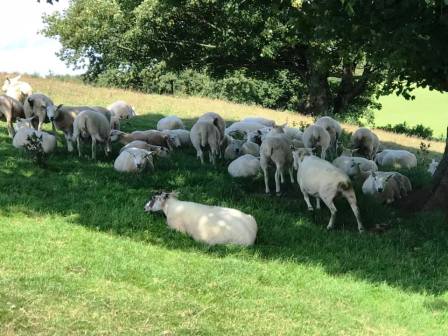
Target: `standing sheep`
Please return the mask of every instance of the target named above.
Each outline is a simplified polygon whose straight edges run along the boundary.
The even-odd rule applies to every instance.
[[[157,130],[161,131],[170,130],[180,129],[184,129],[185,127],[182,121],[179,117],[173,115],[162,118],[158,121],[157,126]]]
[[[75,119],[73,125],[73,140],[76,141],[78,150],[79,157],[81,157],[81,140],[90,138],[92,143],[92,159],[96,159],[96,144],[97,142],[105,144],[105,151],[106,157],[110,151],[111,153],[110,142],[110,135],[111,131],[110,127],[110,123],[104,115],[96,111],[90,110],[85,110],[78,114]]]
[[[15,131],[13,126],[13,122],[18,118],[23,118],[25,117],[24,113],[23,106],[19,101],[13,98],[6,95],[0,95],[0,120],[6,120],[9,137],[13,138],[15,134]]]
[[[331,140],[330,134],[322,126],[316,125],[309,125],[305,130],[303,134],[303,143],[306,148],[310,148],[314,150],[320,147],[321,151],[321,158],[325,160],[327,150],[330,146]]]
[[[203,154],[203,149],[208,146],[210,151],[209,154],[210,163],[215,164],[215,160],[218,155],[220,151],[221,135],[219,129],[215,125],[215,124],[209,121],[198,120],[193,126],[190,132],[190,136],[193,147],[196,149],[197,155],[203,165],[204,161]]]
[[[25,99],[24,107],[24,111],[26,118],[29,118],[36,115],[38,121],[37,130],[41,131],[44,122],[50,122],[48,115],[54,115],[55,106],[52,100],[47,96],[41,93],[34,93]]]
[[[334,200],[336,196],[341,195],[348,201],[356,219],[358,226],[359,233],[365,231],[361,221],[355,193],[349,177],[345,173],[328,162],[313,155],[309,156],[309,148],[295,150],[293,153],[294,161],[294,165],[297,170],[297,179],[309,211],[313,211],[313,207],[310,202],[309,195],[314,196],[317,203],[316,208],[320,210],[320,200],[322,200],[329,209],[331,213],[331,217],[327,229],[334,228],[337,210],[334,204]]]
[[[207,112],[202,115],[202,116],[198,118],[198,121],[206,121],[210,122],[216,126],[219,131],[220,137],[220,142],[223,141],[225,133],[226,125],[225,121],[218,113],[214,112]]]
[[[337,151],[337,146],[338,140],[340,137],[342,133],[342,129],[341,125],[337,121],[330,117],[326,116],[325,116],[316,120],[315,125],[317,125],[323,127],[329,133],[331,141],[331,147],[335,154]]]
[[[222,244],[226,244],[230,243],[244,246],[248,246],[253,244],[256,238],[257,230],[257,223],[253,217],[238,210],[224,207],[212,206],[178,200],[176,193],[168,193],[162,192],[154,195],[150,201],[149,200],[143,209],[147,212],[152,212],[163,211],[166,217],[168,226],[173,229],[192,236],[194,240],[203,242],[210,245]]]
[[[134,108],[124,101],[120,100],[109,105],[107,108],[111,113],[113,115],[117,117],[121,120],[122,119],[129,119],[135,116],[136,116],[136,114]]]
[[[367,128],[362,127],[356,130],[353,134],[351,138],[351,145],[354,153],[360,156],[365,157],[370,160],[374,160],[380,144],[377,135]]]
[[[375,161],[381,166],[391,166],[398,169],[405,168],[409,169],[417,166],[417,160],[416,156],[412,153],[408,151],[404,150],[398,150],[386,149],[376,154]]]

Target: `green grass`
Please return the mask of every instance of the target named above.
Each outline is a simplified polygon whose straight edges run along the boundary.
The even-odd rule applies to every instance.
[[[384,126],[388,124],[396,125],[405,121],[408,125],[413,126],[420,124],[431,128],[434,132],[434,137],[445,138],[446,134],[446,129],[448,125],[448,94],[421,88],[414,90],[415,99],[408,101],[401,97],[394,95],[381,97],[379,101],[382,105],[382,109],[375,113],[375,126]]]
[[[359,203],[365,226],[371,227],[378,223],[391,223],[392,229],[381,235],[369,233],[359,236],[353,216],[344,200],[338,201],[337,231],[328,232],[324,229],[330,217],[327,208],[312,215],[308,212],[296,185],[286,184],[284,197],[265,196],[263,178],[237,180],[231,179],[222,163],[217,167],[199,165],[192,150],[178,151],[168,160],[156,161],[156,171],[137,175],[124,175],[113,171],[112,160],[100,154],[98,163],[68,154],[62,144],[45,169],[36,167],[10,145],[5,126],[0,123],[0,335],[301,335],[446,335],[448,331],[448,228],[441,214],[422,214],[407,216],[390,207],[378,206],[358,192]],[[237,208],[255,216],[259,227],[256,244],[249,249],[230,246],[209,247],[168,229],[162,214],[145,214],[142,207],[153,192],[160,189],[181,191],[181,199]],[[168,108],[148,111],[123,125],[128,130],[154,127],[161,115],[173,112]],[[421,166],[407,173],[417,187],[427,184],[430,178]],[[59,90],[56,84],[55,93],[61,97],[75,90],[75,86],[65,86]],[[141,105],[149,104],[155,96],[141,96]],[[89,89],[96,101],[102,99],[95,89]],[[81,98],[79,104],[90,104],[94,98]],[[195,119],[181,115],[189,127]],[[114,146],[114,156],[119,148]]]

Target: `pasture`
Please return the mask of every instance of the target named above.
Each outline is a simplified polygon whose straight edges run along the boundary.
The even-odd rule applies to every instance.
[[[357,191],[362,218],[368,229],[385,222],[391,229],[380,235],[370,231],[362,235],[357,233],[355,220],[345,200],[335,204],[339,208],[335,231],[327,232],[325,228],[329,218],[328,208],[310,214],[296,185],[284,184],[285,196],[265,196],[263,178],[236,180],[230,177],[224,164],[201,166],[192,149],[177,151],[168,159],[155,161],[156,170],[137,175],[124,175],[113,171],[112,162],[120,147],[116,145],[111,159],[100,153],[98,162],[67,153],[60,134],[59,148],[51,158],[47,169],[38,168],[11,146],[4,122],[0,125],[0,335],[76,335],[81,334],[134,335],[446,335],[448,331],[448,229],[441,214],[429,213],[409,216],[392,207],[380,206]],[[190,127],[199,115],[210,110],[220,112],[229,123],[248,115],[260,115],[291,124],[311,120],[288,112],[281,112],[201,98],[180,98],[142,94],[120,90],[90,87],[78,83],[32,78],[25,78],[35,89],[49,95],[58,104],[107,105],[115,100],[123,99],[134,105],[139,115],[122,125],[123,130],[152,129],[163,115],[176,114]],[[237,208],[256,217],[259,229],[256,243],[251,249],[231,246],[209,247],[168,229],[162,214],[144,214],[143,206],[151,194],[160,189],[180,191],[180,199]],[[389,145],[417,150],[421,140],[378,131],[379,138]],[[422,165],[406,173],[417,188],[429,184],[430,178]],[[444,144],[431,141],[431,155],[440,155]]]

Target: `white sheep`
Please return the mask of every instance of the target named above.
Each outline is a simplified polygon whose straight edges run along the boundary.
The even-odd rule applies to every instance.
[[[375,172],[378,171],[378,167],[374,161],[359,157],[341,156],[332,161],[333,165],[345,172],[350,178],[354,178],[360,173],[362,178],[367,178],[368,173],[369,175],[371,171]]]
[[[317,121],[313,124],[323,127],[329,133],[331,141],[331,147],[335,154],[336,153],[338,140],[341,136],[342,132],[342,128],[340,124],[334,119],[330,117],[326,116],[325,116],[315,120]]]
[[[168,130],[162,131],[162,133],[175,136],[179,139],[180,143],[180,147],[188,147],[192,146],[191,140],[190,137],[190,131],[183,129],[176,129],[172,130]]]
[[[275,122],[274,120],[269,119],[261,117],[247,117],[243,119],[242,122],[253,122],[257,123],[262,124],[267,127],[274,127],[276,123]]]
[[[129,119],[135,116],[136,116],[136,111],[135,113],[134,107],[125,102],[126,101],[119,100],[109,105],[107,108],[112,114],[120,119]]]
[[[331,138],[329,133],[322,126],[316,125],[309,125],[305,130],[303,134],[303,142],[305,147],[315,150],[319,148],[321,149],[321,159],[325,159],[327,151],[330,146],[331,142]]]
[[[408,192],[412,190],[412,186],[411,183],[407,177],[397,172],[372,172],[369,176],[364,182],[362,188],[363,193],[368,195],[372,195],[378,200],[383,203],[389,204],[394,202],[395,200],[400,199],[404,196],[407,196]]]
[[[210,245],[223,244],[235,244],[244,246],[248,246],[253,244],[256,238],[257,230],[257,223],[253,217],[238,210],[224,207],[212,206],[178,200],[176,193],[168,193],[162,192],[155,195],[147,203],[143,209],[147,212],[163,211],[167,219],[167,223],[170,228],[189,235],[194,239]]]
[[[358,129],[352,134],[351,140],[351,144],[354,154],[365,157],[370,160],[374,159],[379,148],[380,143],[377,135],[367,128],[362,127]]]
[[[6,95],[15,99],[19,101],[23,104],[26,98],[32,94],[32,88],[28,83],[21,81],[20,82],[21,75],[19,75],[11,79],[7,77],[3,84],[2,89],[2,91],[6,93]]]
[[[266,127],[265,125],[257,122],[240,121],[234,123],[225,129],[225,134],[230,135],[235,134],[233,133],[242,134],[247,134],[251,132],[257,131]]]
[[[43,152],[47,154],[53,153],[55,151],[57,144],[56,137],[53,135],[43,131],[38,131],[31,127],[25,126],[18,126],[16,134],[14,136],[12,144],[16,148],[25,148],[26,145],[30,143],[29,138],[34,135],[38,138],[40,143],[41,143]],[[23,125],[28,124],[19,122],[18,125],[22,124]]]
[[[284,129],[285,134],[292,140],[302,140],[303,138],[303,133],[300,129],[292,127],[289,127],[285,126]]]
[[[140,140],[134,140],[121,148],[120,150],[120,154],[121,152],[131,148],[138,148],[146,150],[152,152],[155,156],[164,157],[168,157],[169,155],[169,149],[165,147],[149,144],[147,142]]]
[[[409,169],[417,166],[417,160],[416,156],[412,153],[406,150],[398,150],[386,149],[376,154],[375,160],[378,165],[383,166],[391,166],[398,169],[405,168]]]
[[[260,159],[250,154],[246,154],[239,157],[230,163],[228,167],[228,173],[233,177],[252,177],[257,175],[261,168],[260,163]]]
[[[434,159],[432,159],[432,160],[428,167],[427,171],[432,175],[434,175],[435,172],[439,164],[439,161],[438,161]]]
[[[209,148],[209,159],[212,164],[215,164],[216,157],[218,156],[220,151],[220,147],[221,137],[219,129],[212,122],[206,121],[202,121],[198,120],[193,126],[190,132],[190,136],[193,147],[196,149],[197,155],[203,165],[204,161],[203,154],[203,149],[207,147]]]
[[[114,169],[120,172],[131,173],[138,173],[143,171],[147,167],[154,170],[153,156],[153,152],[144,149],[138,148],[128,148],[120,152],[119,156],[115,160],[114,165]]]
[[[320,210],[320,200],[322,200],[329,209],[331,213],[331,217],[327,229],[333,229],[335,222],[337,209],[334,204],[334,200],[337,195],[342,195],[348,202],[355,216],[358,226],[359,233],[365,231],[361,221],[355,193],[349,177],[341,170],[330,163],[313,155],[309,156],[311,150],[307,148],[302,149],[298,149],[293,152],[294,162],[294,166],[297,170],[297,179],[299,186],[309,210],[313,212],[313,207],[310,202],[309,195],[314,196],[317,203],[316,208]]]
[[[224,159],[227,160],[233,160],[240,156],[241,155],[242,147],[244,143],[244,140],[238,140],[226,135],[226,140],[228,144],[225,149],[224,152]]]
[[[105,144],[105,151],[106,157],[110,151],[111,153],[110,142],[110,132],[111,134],[110,122],[102,113],[91,110],[85,110],[77,115],[73,123],[73,141],[76,141],[78,150],[79,157],[81,157],[81,140],[90,138],[92,143],[92,159],[96,159],[96,143],[99,142]]]
[[[260,155],[260,146],[256,143],[249,141],[245,141],[247,142],[244,142],[241,148],[241,154],[245,155],[246,154],[250,154],[256,157],[259,157]]]
[[[171,115],[163,118],[158,121],[157,126],[157,130],[161,131],[168,130],[180,129],[184,129],[185,127],[181,119],[175,115]]]

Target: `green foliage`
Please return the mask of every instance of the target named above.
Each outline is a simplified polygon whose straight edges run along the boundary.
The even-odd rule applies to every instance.
[[[379,128],[388,131],[396,133],[406,134],[407,135],[419,137],[425,139],[431,139],[433,135],[433,132],[431,128],[423,126],[424,125],[419,124],[415,126],[409,126],[405,121],[402,123],[400,123],[393,126],[391,124],[387,124],[386,126],[377,127]]]

